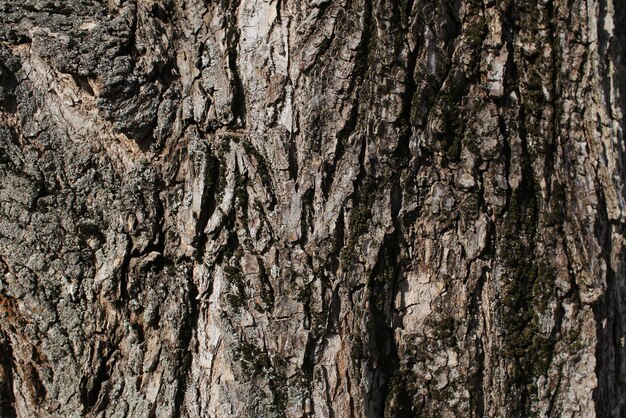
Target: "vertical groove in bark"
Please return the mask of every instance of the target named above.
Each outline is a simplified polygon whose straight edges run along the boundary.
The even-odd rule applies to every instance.
[[[622,394],[626,387],[624,350],[625,328],[622,320],[625,303],[622,289],[624,285],[625,266],[623,244],[618,244],[613,238],[617,236],[624,236],[624,223],[613,219],[607,211],[607,198],[601,190],[595,231],[607,268],[606,288],[602,296],[594,303],[593,308],[596,321],[596,337],[598,342],[595,353],[597,361],[596,368],[598,383],[594,391],[594,401],[598,405],[597,412],[599,416],[614,416],[626,414],[626,402]],[[623,115],[626,93],[624,78],[624,55],[626,51],[624,45],[626,14],[617,3],[600,1],[599,14],[598,33],[599,55],[604,59],[599,63],[602,70],[602,88],[604,92],[606,111],[610,113],[614,112],[619,108]],[[618,151],[616,165],[623,171],[625,150],[623,133],[625,127],[623,118],[614,132],[613,142]],[[619,193],[623,196],[624,188],[623,182]]]
[[[246,116],[246,108],[244,91],[238,68],[238,58],[239,38],[240,36],[237,17],[240,4],[240,0],[225,0],[224,8],[227,14],[225,30],[226,32],[226,44],[228,60],[228,66],[231,72],[231,79],[233,94],[232,106],[233,118],[233,127],[238,127],[245,128]]]
[[[13,384],[14,380],[13,371],[13,363],[14,361],[10,341],[6,334],[1,333],[0,348],[0,381],[2,385],[0,389],[0,413],[8,418],[12,418],[16,417],[15,400],[14,389]]]

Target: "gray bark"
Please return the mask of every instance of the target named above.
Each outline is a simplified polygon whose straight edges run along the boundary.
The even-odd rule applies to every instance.
[[[626,11],[619,0],[405,0],[219,0],[0,1],[0,416],[12,417],[193,417],[626,416],[625,298],[626,232],[624,116],[626,105]]]

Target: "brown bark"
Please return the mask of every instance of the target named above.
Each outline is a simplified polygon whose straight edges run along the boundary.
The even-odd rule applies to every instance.
[[[625,216],[623,111],[626,107],[626,12],[613,0],[383,1],[133,0],[45,2],[21,0],[0,5],[0,412],[1,416],[379,417],[438,416],[626,416],[625,288]]]

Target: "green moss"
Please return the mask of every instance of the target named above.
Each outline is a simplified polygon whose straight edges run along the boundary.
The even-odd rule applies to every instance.
[[[354,363],[360,360],[365,358],[365,351],[360,329],[356,328],[358,329],[352,334],[351,343],[351,357]]]
[[[270,359],[267,353],[256,346],[244,340],[245,341],[241,341],[235,352],[236,359],[240,361],[244,372],[244,377],[249,379],[259,375],[264,375],[272,366]]]
[[[475,155],[480,155],[480,140],[474,128],[468,128],[465,133],[463,140],[463,146]]]
[[[246,179],[237,173],[236,178],[237,181],[235,189],[235,194],[236,204],[240,206],[247,204],[248,198],[247,187],[247,183]]]
[[[320,337],[326,334],[328,321],[328,317],[329,311],[323,308],[321,311],[313,313],[312,318],[312,330],[315,337]]]
[[[233,137],[227,136],[224,137],[223,136],[219,146],[219,153],[223,155],[227,154],[230,152],[231,148],[230,143]]]
[[[372,216],[371,208],[367,207],[357,207],[352,213],[350,220],[350,230],[353,236],[359,236],[365,233],[367,229],[368,223]]]
[[[508,201],[506,217],[498,226],[499,244],[503,264],[506,270],[503,280],[498,307],[503,333],[503,340],[500,354],[508,363],[511,371],[507,374],[508,398],[513,412],[517,414],[529,409],[532,396],[536,394],[535,382],[537,377],[547,374],[552,359],[554,344],[549,335],[542,330],[541,323],[542,316],[549,313],[550,302],[555,298],[554,294],[555,272],[548,263],[537,257],[535,246],[538,221],[538,197],[535,191],[538,189],[528,159],[524,159],[522,170],[522,185],[512,192]]]
[[[226,141],[222,141],[218,150],[217,156],[212,164],[214,164],[213,171],[217,177],[217,181],[213,180],[214,184],[215,195],[221,200],[223,198],[223,194],[227,184],[227,165],[226,156],[230,151],[230,144]]]
[[[466,32],[468,40],[472,46],[477,47],[481,45],[488,33],[488,29],[486,21],[484,17],[480,16],[467,26]]]
[[[543,138],[540,127],[541,118],[545,110],[546,105],[545,98],[543,91],[543,86],[541,83],[541,75],[531,68],[527,74],[528,80],[522,93],[522,108],[523,124],[521,132],[524,137],[534,138],[536,143],[543,147]],[[546,151],[541,148],[532,150],[536,155]]]
[[[456,324],[455,320],[453,316],[448,314],[440,318],[432,321],[431,325],[433,329],[434,333],[434,337],[438,340],[443,342],[446,346],[451,347],[456,346],[457,341],[455,331],[456,333]]]
[[[387,384],[387,393],[386,400],[385,417],[403,417],[416,416],[414,409],[413,400],[417,392],[416,388],[418,387],[415,377],[408,367],[404,366],[397,369]],[[424,416],[423,410],[418,416]]]
[[[367,230],[372,215],[371,208],[375,200],[377,185],[376,180],[368,177],[360,188],[357,200],[358,204],[350,213],[349,227],[350,235],[347,243],[342,250],[340,257],[342,264],[346,265],[351,263],[354,253],[354,249],[358,241],[359,237],[363,235]]]
[[[277,355],[271,356],[265,351],[255,345],[243,340],[238,345],[235,351],[235,360],[239,361],[242,369],[244,379],[249,380],[260,378],[267,380],[269,389],[272,395],[273,401],[273,409],[279,416],[283,416],[287,405],[288,397],[288,387],[289,381],[283,371],[286,363]]]
[[[174,265],[175,264],[168,264],[166,269],[168,277],[172,277],[176,275],[176,269]]]
[[[510,384],[514,384],[522,387],[526,390],[533,385],[534,377],[546,374],[550,365],[553,347],[548,335],[542,333],[539,323],[541,313],[548,308],[554,289],[554,275],[552,270],[543,263],[536,264],[532,262],[518,261],[517,265],[509,267],[511,278],[504,290],[504,296],[502,300],[503,312],[504,343],[502,347],[502,355],[514,364],[513,372],[509,376]]]
[[[235,172],[235,188],[234,192],[235,200],[235,205],[241,218],[243,228],[248,231],[248,196],[248,192],[247,188],[249,183],[248,178],[243,175],[237,170]]]
[[[455,162],[459,161],[461,153],[461,141],[459,136],[455,135],[452,140],[451,144],[446,148],[445,153],[446,158],[451,161]]]
[[[412,125],[417,126],[424,126],[427,111],[425,110],[432,108],[436,98],[436,94],[431,91],[431,87],[427,85],[422,87],[422,83],[427,84],[422,73],[416,75],[415,85],[418,87],[411,99],[411,111],[410,120]]]
[[[225,277],[233,292],[227,295],[227,300],[231,307],[238,309],[245,306],[247,298],[246,292],[246,288],[242,271],[238,267],[227,265],[224,269]]]
[[[267,274],[264,267],[261,262],[259,262],[260,268],[259,278],[261,283],[260,297],[264,305],[262,310],[265,312],[271,312],[274,308],[275,299],[274,298],[274,294]]]
[[[400,0],[399,5],[400,14],[401,22],[408,25],[409,23],[410,14],[411,12],[410,7],[413,3],[408,0]]]
[[[62,293],[61,288],[60,286],[54,286],[48,285],[46,290],[48,299],[51,300],[58,300]]]
[[[477,219],[479,215],[480,211],[480,203],[478,195],[473,193],[468,195],[462,202],[460,206],[460,209],[463,216],[469,219]]]
[[[578,353],[582,351],[585,347],[585,345],[582,340],[580,336],[580,331],[578,330],[574,331],[574,330],[569,333],[568,337],[569,343],[569,351],[572,353]]]
[[[537,274],[535,282],[533,283],[532,294],[533,299],[536,303],[535,304],[537,310],[540,314],[546,311],[550,301],[555,292],[556,280],[556,272],[554,268],[545,262],[542,261],[537,264]]]
[[[444,151],[446,158],[454,162],[458,161],[460,157],[462,148],[462,142],[464,134],[464,121],[461,115],[462,113],[460,108],[455,106],[451,106],[446,108],[444,113],[446,120],[446,131],[447,145],[445,151]]]
[[[299,290],[297,297],[297,301],[302,303],[306,306],[309,307],[311,302],[311,287],[309,283]]]
[[[463,78],[454,82],[450,88],[440,95],[439,100],[446,128],[445,133],[445,141],[444,154],[449,161],[456,162],[460,159],[465,129],[465,121],[463,117],[464,112],[461,103],[464,95],[467,89],[467,81],[464,76]]]
[[[380,312],[384,312],[385,306],[388,296],[389,291],[393,286],[395,275],[394,264],[392,258],[386,253],[383,257],[384,263],[382,267],[382,272],[374,276],[374,287],[373,291],[376,309]]]
[[[412,259],[409,255],[403,252],[399,257],[397,261],[398,265],[402,267],[407,266],[411,263]]]

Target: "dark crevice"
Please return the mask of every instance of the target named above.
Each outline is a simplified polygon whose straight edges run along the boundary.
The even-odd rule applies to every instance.
[[[413,125],[411,119],[412,118],[414,97],[417,91],[417,86],[415,80],[415,73],[417,61],[418,47],[408,51],[408,59],[406,65],[406,71],[404,83],[405,87],[405,91],[403,97],[402,111],[400,117],[401,124],[398,145],[394,151],[393,159],[394,165],[393,169],[397,170],[408,164],[411,154],[409,146],[410,141],[413,134]],[[408,6],[410,11],[412,7],[412,1],[410,1]],[[401,46],[408,48],[408,42]]]
[[[40,404],[46,399],[47,393],[45,386],[42,381],[37,367],[40,364],[34,364],[32,363],[27,366],[28,372],[29,370],[28,377],[29,389],[30,389],[32,397],[38,405]],[[37,360],[41,361],[41,359],[37,359]]]
[[[198,288],[193,279],[193,268],[188,268],[187,285],[187,293],[186,297],[187,303],[186,309],[183,313],[185,318],[181,327],[179,339],[181,349],[177,350],[176,363],[178,366],[176,369],[178,384],[174,401],[174,412],[173,416],[182,416],[182,406],[189,382],[189,375],[191,370],[193,354],[197,350],[192,346],[193,338],[197,328],[199,316]]]
[[[227,14],[226,29],[226,35],[228,62],[228,66],[232,75],[231,83],[233,91],[232,108],[233,116],[232,127],[244,128],[246,124],[246,105],[243,85],[238,68],[238,54],[237,50],[239,43],[240,33],[238,28],[237,15],[237,10],[241,0],[225,0],[222,5]]]
[[[133,6],[132,17],[128,31],[129,35],[127,39],[120,46],[117,52],[116,56],[130,56],[132,65],[134,70],[137,61],[138,53],[136,46],[137,19],[137,6],[135,1]]]
[[[621,343],[624,339],[626,334],[621,319],[624,315],[624,296],[620,294],[619,290],[623,285],[623,272],[626,255],[622,249],[620,257],[621,274],[617,274],[611,261],[611,255],[613,251],[612,234],[614,228],[609,219],[606,200],[602,188],[598,186],[598,205],[601,209],[598,213],[595,223],[595,235],[602,252],[601,256],[606,264],[606,288],[599,300],[592,305],[596,323],[596,335],[597,343],[595,352],[596,364],[596,375],[599,381],[593,392],[593,397],[597,410],[598,416],[623,416],[619,413],[626,409],[626,399],[622,396],[626,391],[626,349]],[[623,226],[619,232],[623,235],[624,230]]]
[[[549,185],[550,179],[555,169],[555,160],[558,153],[558,140],[560,122],[559,119],[561,114],[559,97],[561,96],[558,86],[560,64],[559,52],[557,48],[559,46],[558,35],[558,28],[556,23],[556,19],[553,2],[547,2],[546,6],[548,13],[549,32],[548,35],[551,46],[550,69],[551,69],[550,80],[550,103],[552,106],[552,113],[550,123],[550,127],[544,154],[545,161],[544,166],[544,177]]]
[[[45,181],[38,179],[33,179],[33,184],[36,189],[34,194],[29,205],[29,210],[33,211],[37,209],[37,206],[40,199],[51,195],[50,191],[47,188]]]
[[[623,320],[626,310],[626,297],[622,289],[625,287],[626,253],[623,246],[618,250],[613,246],[613,236],[626,236],[626,227],[622,220],[610,220],[602,185],[596,185],[599,191],[598,208],[603,208],[598,213],[595,224],[598,243],[603,250],[602,256],[607,266],[606,281],[606,288],[600,299],[592,305],[596,323],[596,336],[597,344],[595,349],[597,385],[592,393],[598,416],[626,416],[626,348],[623,344],[626,332]],[[606,70],[603,84],[607,101],[616,96],[619,100],[614,103],[607,102],[608,106],[620,109],[622,113],[626,112],[626,26],[626,8],[614,4],[614,33],[607,50],[607,55],[600,56],[606,69],[610,59],[615,67],[612,81]],[[626,118],[622,118],[620,124],[622,129],[617,130],[617,145],[614,151],[617,157],[616,165],[618,173],[623,173],[626,150],[623,133],[626,128]],[[602,54],[603,39],[607,34],[603,30],[599,34],[600,50]],[[610,94],[610,83],[612,83],[619,94]],[[600,1],[601,11],[606,10],[606,1]],[[624,185],[617,192],[624,195]],[[610,107],[607,113],[613,113]]]
[[[3,57],[0,55],[0,109],[12,114],[17,111],[17,100],[14,92],[19,83],[18,82],[14,72],[5,66],[1,61]]]
[[[178,369],[178,385],[174,405],[175,416],[181,416],[181,410],[187,388],[195,349],[192,345],[197,328],[200,312],[198,299],[199,291],[193,275],[193,268],[189,267],[187,271],[187,300],[184,323],[181,328],[180,339],[180,350],[177,357]],[[220,175],[220,161],[206,148],[204,171],[200,173],[204,178],[204,188],[201,203],[195,230],[195,250],[194,263],[203,263],[208,238],[205,231],[208,221],[215,210],[217,203],[215,197]],[[208,288],[203,297],[209,297],[212,292],[212,280],[210,280]]]
[[[161,175],[157,175],[153,191],[153,197],[155,209],[154,231],[153,232],[155,236],[153,240],[150,244],[150,248],[145,252],[155,251],[162,255],[164,254],[165,238],[164,223],[165,225],[165,209],[159,193],[163,190],[167,189]]]
[[[106,359],[102,358],[96,371],[91,388],[88,389],[85,397],[83,401],[83,404],[87,410],[91,410],[96,404],[98,400],[102,386],[103,382],[109,380],[109,375],[107,370]]]
[[[345,244],[345,212],[343,207],[342,207],[339,214],[337,218],[337,222],[335,228],[335,233],[333,249],[333,255],[338,256]]]
[[[90,96],[94,96],[94,91],[89,82],[89,81],[88,77],[82,76],[80,76],[76,74],[72,74],[72,77],[79,88],[80,88],[84,91]]]
[[[367,366],[378,365],[378,371],[373,374],[378,376],[378,381],[375,385],[375,390],[380,390],[380,397],[374,396],[372,400],[374,404],[370,406],[379,417],[394,416],[408,416],[412,410],[412,403],[404,383],[404,377],[401,370],[401,360],[395,338],[393,325],[394,305],[394,297],[397,293],[402,269],[399,259],[404,238],[401,231],[401,222],[398,217],[399,211],[402,206],[402,191],[398,177],[390,187],[391,213],[394,230],[384,238],[374,267],[368,283],[370,294],[369,298],[370,322],[367,326],[370,358]],[[376,398],[381,404],[376,405]]]
[[[339,333],[340,322],[341,304],[341,300],[339,296],[338,290],[339,284],[332,290],[329,300],[327,310],[328,308],[328,316],[327,320],[325,336],[336,335]]]
[[[504,87],[505,93],[499,105],[505,109],[499,119],[500,131],[504,139],[505,174],[508,178],[514,167],[519,166],[521,178],[519,186],[515,189],[507,188],[504,220],[498,222],[496,231],[503,263],[508,275],[503,281],[497,307],[503,332],[501,352],[510,370],[507,374],[505,398],[510,412],[515,415],[524,415],[533,410],[532,403],[537,394],[536,377],[547,375],[554,355],[554,348],[563,314],[559,309],[550,312],[557,324],[547,333],[542,330],[539,322],[555,297],[555,271],[537,252],[537,241],[540,236],[539,223],[541,200],[539,181],[535,178],[533,168],[540,148],[534,147],[542,139],[538,132],[538,126],[541,115],[540,111],[545,104],[538,67],[532,60],[526,61],[516,45],[515,39],[519,30],[532,30],[538,23],[512,3],[503,17],[507,27],[504,36],[509,54],[506,66]],[[512,143],[508,130],[519,132],[519,144]],[[552,145],[553,140],[548,139],[548,143],[541,144],[544,151]],[[520,103],[510,101],[511,93],[515,93]]]
[[[179,71],[175,58],[170,57],[165,63],[155,68],[153,72],[149,74],[147,82],[152,83],[159,82],[162,87],[161,92],[164,92],[177,80],[180,79],[178,75]]]
[[[273,211],[277,202],[274,190],[270,167],[271,167],[263,156],[247,139],[243,139],[242,142],[243,147],[249,157],[253,162],[257,173],[265,190],[265,192],[269,197],[268,211]]]
[[[173,4],[168,1],[163,2],[163,4],[156,3],[152,4],[149,14],[150,16],[160,20],[165,23],[168,23],[172,21],[174,16]]]
[[[371,403],[369,409],[375,411],[374,416],[401,416],[402,412],[412,411],[404,388],[397,387],[393,384],[400,371],[400,360],[392,326],[393,304],[393,297],[397,289],[397,285],[400,272],[398,261],[401,237],[398,229],[393,233],[386,236],[382,243],[376,264],[370,277],[368,287],[370,291],[369,307],[370,311],[370,322],[367,327],[368,341],[368,352],[370,356],[368,360],[368,365],[372,370],[372,375],[376,377],[374,383],[374,393],[370,395]]]
[[[311,212],[309,208],[313,207],[314,189],[307,189],[302,197],[301,214],[301,236],[300,241],[302,245],[305,245],[308,241],[309,228],[311,228],[311,232],[313,232],[314,224]]]
[[[123,259],[122,264],[120,268],[119,279],[119,287],[118,291],[120,299],[117,303],[119,307],[123,307],[125,303],[129,300],[128,287],[128,280],[130,260],[132,259],[132,241],[129,235],[126,234],[127,241]]]
[[[98,364],[94,374],[90,376],[86,374],[81,381],[81,402],[87,411],[96,414],[106,408],[108,401],[106,398],[107,393],[102,394],[103,386],[110,378],[110,371],[113,365],[110,363],[116,350],[116,348],[108,342],[98,344],[98,350],[93,357],[98,359]],[[99,401],[102,396],[102,400]]]
[[[13,352],[9,338],[4,332],[0,331],[0,416],[8,418],[13,418],[17,416],[15,405],[15,400],[13,383],[14,379],[14,367]]]
[[[474,395],[470,397],[471,411],[475,414],[474,417],[485,417],[485,395],[483,387],[483,381],[485,369],[485,355],[483,347],[483,343],[481,338],[476,338],[476,369],[470,391]]]
[[[12,114],[16,113],[17,109],[17,101],[15,96],[11,94],[5,97],[4,100],[0,101],[0,111],[3,110],[7,112]]]
[[[288,169],[290,176],[290,178],[296,182],[296,190],[297,188],[297,181],[299,169],[297,144],[293,137],[289,139],[288,154]]]
[[[218,159],[207,150],[206,161],[204,171],[201,175],[204,176],[204,189],[201,202],[200,209],[196,223],[195,234],[196,235],[195,242],[196,252],[195,256],[196,262],[201,263],[204,257],[208,238],[205,232],[206,225],[213,214],[217,204],[215,195],[219,177],[220,163]]]
[[[317,339],[311,334],[309,334],[307,341],[303,358],[303,363],[302,368],[308,387],[309,391],[312,391],[312,385],[314,374],[316,359]]]
[[[264,304],[263,311],[265,312],[272,313],[274,309],[276,296],[274,288],[264,266],[262,257],[256,257],[259,265],[259,279],[261,287],[261,299]]]

